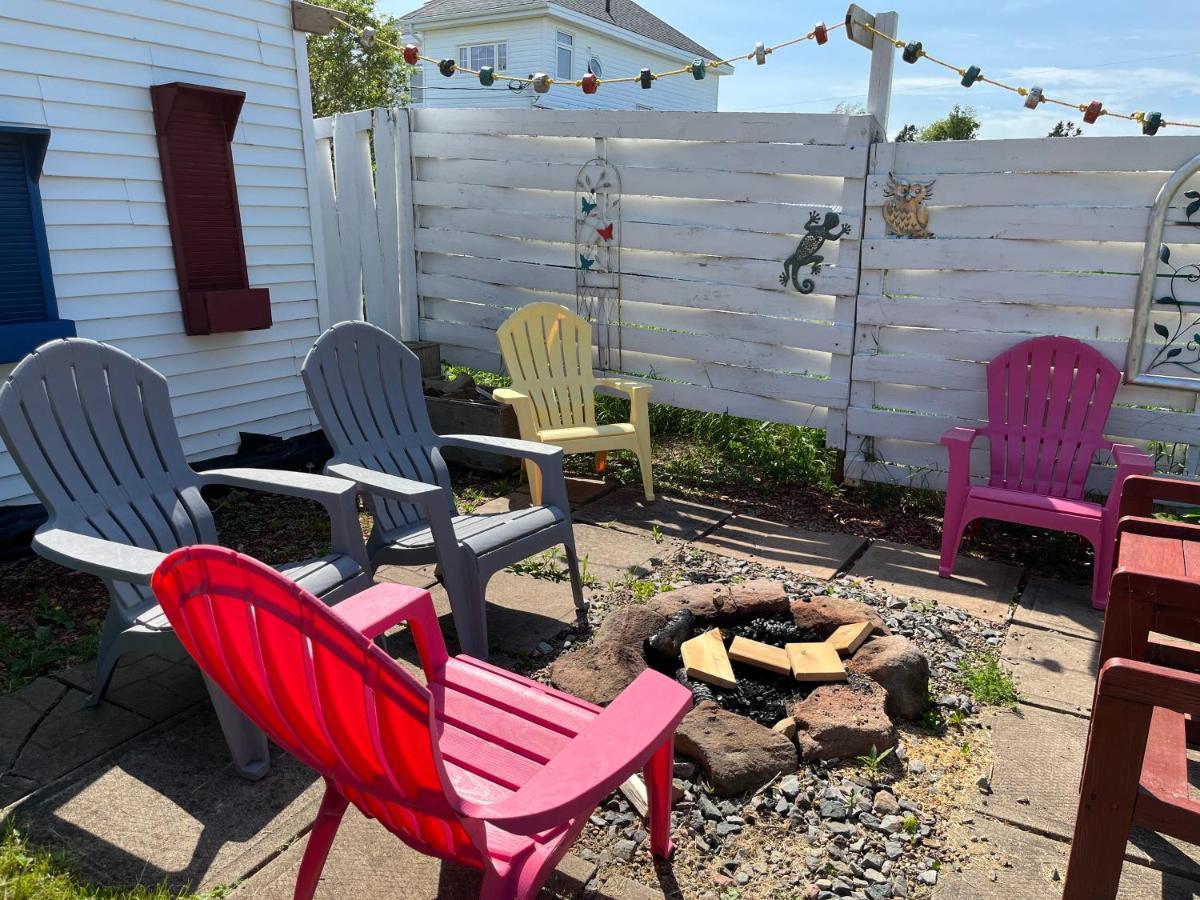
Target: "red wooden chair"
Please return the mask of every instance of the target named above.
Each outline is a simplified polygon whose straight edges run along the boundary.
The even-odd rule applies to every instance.
[[[1101,646],[1101,669],[1097,684],[1064,895],[1069,900],[1115,898],[1130,830],[1136,826],[1200,844],[1200,803],[1190,797],[1188,770],[1188,743],[1195,740],[1200,714],[1200,651],[1154,637],[1160,635],[1194,642],[1200,639],[1200,581],[1187,572],[1187,559],[1199,556],[1200,545],[1190,541],[1200,536],[1200,528],[1146,518],[1121,518],[1116,545],[1118,568],[1113,575]],[[1138,477],[1129,480],[1121,510],[1149,508],[1149,495],[1161,490],[1158,479]]]
[[[1105,607],[1121,485],[1126,476],[1154,470],[1152,459],[1132,446],[1105,441],[1103,432],[1120,378],[1119,370],[1088,345],[1067,337],[1039,337],[1016,345],[991,361],[987,366],[988,425],[980,429],[956,427],[947,431],[940,440],[949,451],[949,469],[939,574],[950,578],[965,526],[978,519],[988,518],[1079,534],[1093,545],[1095,557],[1092,603],[1097,608]],[[1088,472],[1098,450],[1109,450],[1117,464],[1116,477],[1107,503],[1102,505],[1083,500]],[[990,448],[990,477],[987,485],[970,485],[970,449],[976,437],[988,437]]]
[[[654,855],[668,855],[674,730],[690,706],[691,692],[664,675],[647,670],[604,710],[467,656],[448,657],[429,592],[392,584],[376,585],[331,609],[265,565],[228,549],[199,545],[170,553],[155,573],[151,586],[179,637],[204,672],[279,745],[325,777],[326,790],[301,863],[294,897],[312,898],[334,836],[349,802],[418,851],[483,870],[483,898],[532,897],[580,832],[597,804],[631,775],[644,768],[650,803],[650,845]],[[409,623],[428,684],[423,686],[371,641],[402,620]]]

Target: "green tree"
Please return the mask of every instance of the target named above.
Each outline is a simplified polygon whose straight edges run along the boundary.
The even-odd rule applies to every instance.
[[[919,130],[915,124],[905,124],[897,134],[893,141],[898,142],[912,142],[917,140]]]
[[[1060,120],[1048,134],[1048,137],[1068,137],[1079,136],[1083,134],[1082,130],[1075,122]]]
[[[415,68],[406,64],[398,51],[377,42],[370,50],[363,48],[355,31],[338,25],[329,35],[308,37],[308,54],[314,116],[320,117],[372,107],[402,105],[408,102],[408,85]],[[396,18],[378,14],[375,0],[325,0],[330,7],[344,11],[350,24],[358,28],[375,27],[380,38],[398,46],[402,42],[400,24]]]
[[[931,123],[921,130],[917,137],[918,140],[925,142],[953,140],[971,140],[977,137],[981,124],[973,108],[960,106],[956,104],[948,115]]]

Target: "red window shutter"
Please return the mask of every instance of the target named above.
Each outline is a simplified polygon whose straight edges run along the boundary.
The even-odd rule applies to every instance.
[[[181,83],[152,86],[151,90],[162,175],[186,332],[191,335],[269,328],[272,323],[269,290],[249,287],[233,160],[230,146],[245,95],[241,92]]]

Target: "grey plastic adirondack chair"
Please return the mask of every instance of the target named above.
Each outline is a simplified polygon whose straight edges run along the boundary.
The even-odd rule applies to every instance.
[[[315,560],[279,566],[279,570],[328,602],[337,602],[373,584],[357,514],[355,485],[325,476],[283,471],[238,468],[197,473],[187,463],[175,425],[165,377],[123,351],[91,340],[73,339],[51,341],[24,358],[0,389],[0,435],[27,481],[48,511],[49,519],[34,536],[33,547],[41,555],[64,566],[102,578],[110,593],[110,607],[102,630],[91,706],[101,701],[119,658],[137,647],[144,654],[179,646],[149,587],[151,576],[166,552],[195,543],[217,544],[215,524],[200,489],[210,485],[232,486],[315,500],[324,505],[332,521],[331,553]],[[265,776],[269,763],[265,736],[210,682],[209,691],[240,774],[251,779]]]
[[[509,565],[559,544],[564,546],[576,608],[585,609],[560,448],[538,443],[490,436],[438,435],[432,430],[422,390],[419,360],[414,353],[382,329],[363,322],[342,322],[328,329],[317,341],[303,362],[302,373],[311,403],[335,452],[326,472],[357,482],[367,499],[376,524],[367,542],[373,564],[419,565],[437,561],[451,604],[460,646],[467,654],[486,660],[488,650],[485,602],[486,585],[491,575]],[[444,447],[469,447],[535,461],[543,477],[543,504],[524,509],[489,515],[459,515],[454,503],[448,472],[440,450]]]

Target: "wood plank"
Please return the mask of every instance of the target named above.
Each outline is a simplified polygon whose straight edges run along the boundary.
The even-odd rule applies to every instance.
[[[687,676],[723,688],[736,688],[736,681],[720,630],[714,628],[703,634],[685,641],[681,646],[681,655]]]
[[[792,670],[789,655],[785,649],[749,639],[736,635],[728,650],[728,655],[731,660],[750,665],[779,674],[790,674]]]
[[[797,681],[845,681],[848,676],[844,665],[836,649],[828,643],[789,643],[785,645],[793,676]]]
[[[825,641],[842,656],[850,656],[855,653],[871,633],[874,626],[868,622],[841,625]]]

